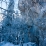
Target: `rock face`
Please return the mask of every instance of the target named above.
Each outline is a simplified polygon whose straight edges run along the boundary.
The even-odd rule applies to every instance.
[[[37,43],[39,46],[46,46],[46,0],[19,0],[18,7],[21,12],[21,14],[23,18],[22,18],[22,20],[25,20],[26,24],[29,26],[30,25],[30,26],[33,26],[30,30],[32,30],[30,31],[31,34],[30,34],[30,40]],[[33,38],[34,38],[34,39]],[[33,39],[33,40],[32,39]]]

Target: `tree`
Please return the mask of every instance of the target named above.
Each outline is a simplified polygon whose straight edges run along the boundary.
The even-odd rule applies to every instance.
[[[2,30],[3,34],[2,32],[4,39],[3,37],[4,41],[9,41],[10,42],[11,38],[10,41],[9,38],[9,37],[12,38],[11,37],[12,33],[11,35],[12,31],[12,22],[14,10],[14,0],[9,0],[9,4],[7,10],[8,11],[4,11],[4,17],[5,17],[2,23]],[[7,13],[6,14],[6,12],[7,12]]]

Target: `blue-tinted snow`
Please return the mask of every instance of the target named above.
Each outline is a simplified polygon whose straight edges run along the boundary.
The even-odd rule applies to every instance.
[[[0,46],[21,46],[21,44],[17,45],[15,45],[9,42],[2,42],[1,41]],[[29,43],[24,43],[23,46],[36,46],[36,44],[35,43],[27,42]]]

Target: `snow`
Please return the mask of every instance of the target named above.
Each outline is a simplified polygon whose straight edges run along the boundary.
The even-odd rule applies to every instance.
[[[9,42],[2,42],[1,44],[0,42],[0,46],[21,46],[23,44],[15,45]],[[29,43],[24,43],[23,46],[36,46],[36,44],[35,43],[27,42]]]

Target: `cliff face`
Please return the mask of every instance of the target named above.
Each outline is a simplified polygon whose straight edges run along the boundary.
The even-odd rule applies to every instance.
[[[38,42],[39,46],[46,46],[46,0],[19,0],[18,7],[21,12],[22,17],[24,17],[21,19],[26,21],[24,22],[28,23],[26,24],[34,27],[32,28],[34,33],[31,35],[30,33],[30,35],[35,37],[35,36],[40,40],[36,40],[34,37],[35,42],[39,41]],[[30,38],[32,42],[33,37],[30,37]],[[30,32],[32,32],[31,30]],[[39,33],[38,34],[38,32],[39,32]],[[33,34],[34,34],[34,35],[33,36]]]

